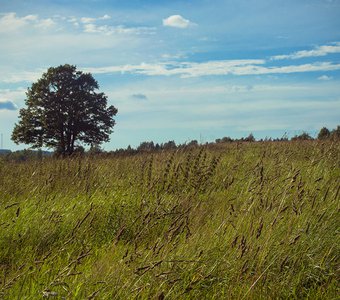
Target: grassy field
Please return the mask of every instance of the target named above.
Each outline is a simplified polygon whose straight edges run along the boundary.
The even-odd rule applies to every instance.
[[[340,143],[311,141],[311,142],[252,143],[217,145],[213,147],[121,157],[76,158],[61,160],[50,159],[20,163],[0,161],[0,298],[9,299],[226,299],[336,299],[339,294],[339,253]]]

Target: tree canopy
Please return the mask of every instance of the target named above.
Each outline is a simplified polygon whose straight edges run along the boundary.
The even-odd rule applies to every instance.
[[[56,67],[49,68],[45,74],[27,90],[25,103],[27,107],[20,110],[19,119],[19,123],[15,125],[12,135],[12,140],[17,143],[31,144],[33,148],[40,148],[42,147],[53,148],[60,154],[65,155],[71,155],[75,150],[77,145],[85,144],[86,145],[97,146],[104,142],[109,141],[109,136],[115,123],[114,117],[118,111],[114,106],[107,106],[107,96],[103,93],[96,92],[100,88],[97,82],[90,73],[85,73],[78,71],[75,66],[66,64]]]

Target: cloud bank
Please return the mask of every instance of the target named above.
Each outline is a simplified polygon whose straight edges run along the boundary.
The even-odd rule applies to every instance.
[[[273,65],[273,61],[278,60],[277,56],[270,57],[270,59],[250,59],[228,60],[213,60],[201,62],[175,61],[178,59],[182,59],[186,56],[178,56],[162,55],[160,61],[153,63],[130,64],[99,67],[91,67],[83,68],[84,72],[89,72],[95,74],[125,73],[149,76],[176,76],[183,78],[210,76],[221,76],[232,75],[239,76],[266,75],[315,72],[324,72],[340,70],[340,63],[336,61],[317,61],[309,63],[301,64],[292,63],[288,65],[283,65],[280,63]],[[129,28],[121,26],[98,25],[91,23],[83,24],[85,33],[99,33],[107,35],[120,34],[150,34],[154,33],[153,29],[149,27],[135,27]],[[7,83],[15,83],[23,81],[31,82],[39,78],[44,70],[41,69],[33,71],[8,71],[0,73],[0,82]],[[296,57],[319,56],[340,52],[340,42],[335,42],[330,45],[319,46],[312,50],[305,50],[296,52],[293,54],[281,55],[280,57],[292,58]],[[318,80],[328,80],[333,78],[327,74],[319,75]],[[27,15],[24,20],[33,21],[38,19],[33,15]],[[100,19],[108,19],[109,15],[105,15]],[[78,19],[68,19],[68,22],[73,22]]]
[[[150,76],[171,76],[176,75],[182,78],[225,75],[239,75],[237,76],[254,75],[281,74],[298,73],[321,71],[329,71],[340,70],[340,64],[328,62],[318,62],[307,64],[283,66],[265,66],[265,60],[226,60],[212,61],[199,63],[195,62],[163,63],[149,64],[143,63],[139,65],[131,65],[113,66],[94,68],[88,68],[84,70],[95,74],[116,73],[128,73],[145,75]]]

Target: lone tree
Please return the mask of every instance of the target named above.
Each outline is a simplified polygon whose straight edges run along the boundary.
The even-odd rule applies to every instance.
[[[115,123],[114,117],[117,113],[117,109],[113,106],[107,107],[107,96],[103,93],[95,92],[99,87],[97,82],[90,73],[85,73],[76,70],[75,66],[66,64],[58,67],[48,69],[37,82],[33,83],[26,93],[27,97],[25,101],[27,108],[20,109],[19,123],[15,125],[12,135],[12,139],[16,144],[23,143],[32,145],[32,148],[40,148],[44,146],[48,148],[54,148],[58,154],[65,155],[70,155],[74,152],[77,143],[86,145],[97,146],[104,142],[109,141],[109,136]]]

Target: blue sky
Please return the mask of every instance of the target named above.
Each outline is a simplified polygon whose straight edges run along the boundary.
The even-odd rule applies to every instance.
[[[226,136],[237,137],[246,136],[251,132],[258,138],[283,136],[287,132],[289,136],[306,131],[315,135],[321,127],[335,128],[340,122],[340,0],[258,0],[254,0],[144,1],[140,0],[122,1],[89,0],[85,1],[32,1],[0,0],[0,131],[4,137],[4,147],[15,150],[27,147],[26,145],[16,145],[10,141],[11,132],[18,119],[19,108],[24,107],[25,90],[50,67],[67,63],[76,65],[80,70],[91,72],[99,83],[101,91],[108,95],[110,104],[114,104],[118,109],[117,122],[110,142],[104,145],[104,149],[109,150],[122,147],[137,146],[143,141],[165,142],[171,140],[182,143],[195,139],[205,142]]]

